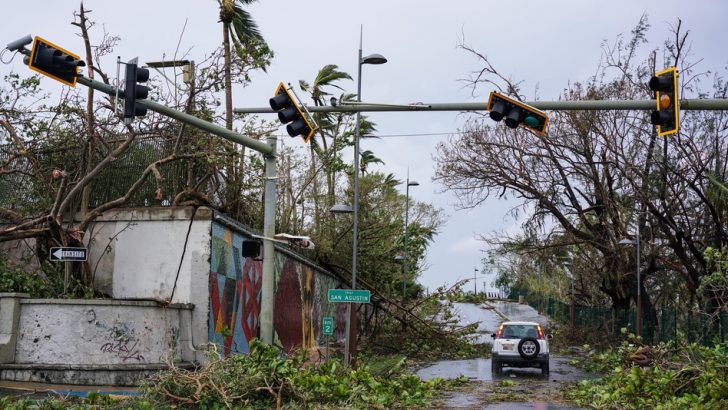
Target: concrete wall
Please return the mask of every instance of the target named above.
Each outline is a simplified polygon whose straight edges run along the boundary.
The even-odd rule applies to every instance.
[[[22,299],[20,303],[21,308],[15,362],[21,363],[105,365],[110,364],[163,364],[166,360],[181,361],[182,353],[180,342],[180,308],[163,308],[152,302],[127,302],[94,300]]]
[[[242,240],[253,238],[247,228],[207,208],[169,208],[150,207],[109,211],[97,219],[89,228],[84,239],[89,251],[88,265],[91,270],[96,288],[114,299],[104,300],[39,300],[6,293],[7,301],[0,297],[0,364],[0,378],[75,383],[130,384],[154,369],[163,367],[164,358],[169,355],[185,364],[207,360],[203,346],[210,342],[218,344],[224,354],[249,352],[249,341],[259,334],[260,293],[262,281],[262,262],[241,256]],[[340,280],[305,258],[284,247],[276,247],[274,325],[276,342],[288,351],[300,348],[311,349],[324,344],[326,339],[320,334],[323,316],[335,317],[335,339],[344,339],[345,308],[344,304],[330,304],[326,301],[327,289],[345,287]]]
[[[242,241],[253,237],[246,227],[206,208],[200,208],[193,214],[193,208],[150,208],[108,211],[90,227],[87,238],[96,287],[104,290],[115,298],[169,300],[174,289],[173,303],[194,303],[192,342],[198,347],[210,342],[218,344],[224,354],[249,352],[248,342],[259,334],[260,288],[262,281],[262,262],[241,256]],[[320,332],[322,316],[335,316],[335,339],[343,339],[345,318],[344,305],[329,305],[326,299],[327,289],[342,287],[341,282],[321,268],[288,250],[278,246],[276,256],[276,282],[274,306],[274,328],[278,343],[287,350],[299,348],[312,348],[325,342]],[[205,357],[203,352],[197,352],[196,360],[203,361]]]
[[[171,361],[180,367],[190,368],[194,359],[191,337],[192,304],[161,305],[150,301],[29,299],[27,294],[13,293],[0,293],[0,380],[31,381],[61,384],[135,385],[155,372],[166,368]]]
[[[192,343],[198,345],[207,343],[207,326],[209,302],[208,283],[212,214],[210,208],[172,207],[148,207],[106,212],[90,226],[85,237],[89,250],[89,263],[93,272],[95,287],[116,299],[154,300],[175,303],[189,303],[195,306],[192,312]],[[204,352],[198,352],[195,360],[202,361],[205,357]]]

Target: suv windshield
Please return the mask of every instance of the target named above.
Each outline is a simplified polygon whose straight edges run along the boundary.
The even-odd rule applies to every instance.
[[[511,338],[520,339],[528,337],[534,338],[538,338],[538,334],[537,327],[533,325],[504,325],[503,327],[502,338]]]

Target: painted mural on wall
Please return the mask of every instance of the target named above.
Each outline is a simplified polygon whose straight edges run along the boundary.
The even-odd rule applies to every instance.
[[[249,353],[249,340],[259,336],[259,321],[262,274],[262,261],[255,261],[251,258],[241,258],[242,243],[246,236],[222,224],[212,223],[211,266],[209,281],[210,300],[209,341],[218,345],[222,354]],[[333,316],[336,322],[335,338],[343,339],[344,335],[345,310],[343,305],[329,304],[326,299],[328,289],[341,286],[339,281],[329,276],[316,271],[313,267],[281,253],[276,253],[276,276],[274,292],[274,327],[277,343],[287,351],[303,348],[309,349],[325,343],[321,333],[322,317]]]

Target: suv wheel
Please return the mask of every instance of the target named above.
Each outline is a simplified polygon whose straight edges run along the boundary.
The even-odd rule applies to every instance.
[[[537,339],[533,338],[522,338],[518,344],[518,351],[520,355],[523,359],[530,360],[536,358],[540,351],[540,346]]]
[[[493,374],[500,374],[502,371],[502,364],[498,361],[496,359],[492,359],[491,364],[491,370]]]

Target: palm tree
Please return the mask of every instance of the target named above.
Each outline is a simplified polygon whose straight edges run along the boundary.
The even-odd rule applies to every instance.
[[[336,171],[334,165],[337,153],[340,148],[336,146],[342,115],[336,116],[324,113],[315,113],[315,119],[319,126],[318,133],[321,138],[314,138],[310,141],[311,175],[313,179],[312,188],[314,192],[314,197],[318,198],[319,186],[316,174],[318,168],[317,163],[317,157],[321,160],[326,177],[327,189],[326,201],[323,208],[327,209],[335,203],[335,191]],[[299,80],[299,86],[303,92],[309,92],[315,106],[325,105],[325,97],[332,95],[326,90],[331,87],[344,91],[342,87],[336,83],[342,80],[352,80],[351,76],[347,73],[339,70],[337,65],[330,64],[323,67],[317,74],[312,85],[303,80]],[[314,208],[315,230],[321,226],[321,208],[316,200]],[[325,136],[332,138],[332,145],[329,147]]]
[[[225,103],[225,125],[228,130],[233,130],[232,81],[232,50],[233,46],[238,56],[244,57],[246,53],[254,54],[256,48],[261,47],[268,48],[264,40],[251,16],[242,6],[251,4],[257,0],[217,0],[220,10],[220,21],[223,25],[224,79]],[[243,146],[239,152],[232,143],[225,141],[224,145],[231,156],[226,166],[226,173],[227,179],[225,191],[225,203],[229,214],[236,218],[241,218],[242,205],[240,200],[243,183],[245,150]]]
[[[223,25],[224,68],[225,96],[226,122],[226,128],[232,130],[232,118],[233,112],[232,103],[231,66],[232,62],[231,49],[231,36],[232,38],[232,43],[238,55],[242,55],[248,47],[256,43],[259,44],[265,42],[250,14],[242,7],[253,3],[257,0],[217,0],[220,8],[220,21]]]

